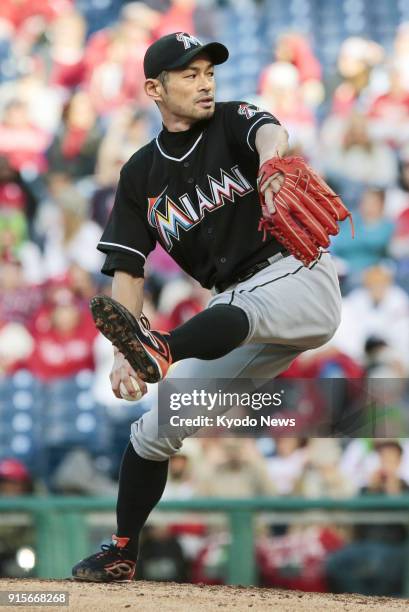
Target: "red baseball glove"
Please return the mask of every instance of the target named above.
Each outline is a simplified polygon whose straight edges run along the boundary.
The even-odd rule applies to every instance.
[[[285,248],[306,266],[314,262],[320,254],[322,248],[327,249],[330,244],[329,236],[338,234],[339,230],[338,222],[343,221],[349,216],[353,233],[352,216],[341,200],[324,181],[306,163],[301,157],[289,157],[285,158],[275,157],[263,163],[259,171],[258,182],[262,215],[259,224],[259,230],[263,230],[265,240],[267,233],[272,234]],[[268,198],[266,188],[271,178],[278,173],[283,173],[280,182],[281,186],[278,191]]]

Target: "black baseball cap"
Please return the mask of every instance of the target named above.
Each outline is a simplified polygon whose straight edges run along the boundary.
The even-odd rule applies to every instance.
[[[146,78],[155,78],[164,70],[170,70],[180,68],[186,65],[197,55],[204,52],[208,54],[213,64],[217,65],[223,63],[228,59],[229,55],[228,49],[222,43],[214,42],[203,44],[195,37],[187,33],[181,32],[177,32],[162,37],[156,41],[147,49],[144,59],[144,72]]]

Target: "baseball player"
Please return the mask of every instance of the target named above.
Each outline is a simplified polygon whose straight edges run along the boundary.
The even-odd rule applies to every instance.
[[[245,102],[215,103],[214,66],[228,60],[228,49],[218,42],[204,44],[186,32],[166,35],[149,46],[144,59],[145,92],[158,107],[164,124],[158,137],[136,152],[122,168],[113,210],[98,247],[107,257],[102,271],[113,277],[112,298],[98,295],[90,301],[96,326],[114,345],[114,363],[110,377],[114,394],[119,397],[122,382],[130,395],[135,393],[131,377],[136,379],[143,394],[147,390],[146,383],[154,383],[168,375],[177,378],[269,378],[277,376],[303,351],[322,345],[331,338],[340,323],[341,299],[336,271],[329,254],[321,248],[329,245],[328,234],[338,231],[333,219],[342,220],[348,213],[334,193],[298,158],[286,158],[288,134],[273,115]],[[178,451],[184,438],[196,430],[186,427],[177,439],[157,436],[158,417],[157,406],[133,424],[121,465],[117,506],[117,533],[101,551],[79,562],[73,569],[73,576],[80,580],[115,582],[134,578],[140,532],[152,509],[159,502],[166,483],[169,457]],[[213,293],[208,308],[168,334],[151,329],[142,312],[145,261],[158,241],[184,271]]]

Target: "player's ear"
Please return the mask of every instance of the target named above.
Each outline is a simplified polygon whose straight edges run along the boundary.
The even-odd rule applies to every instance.
[[[157,79],[150,78],[145,81],[144,88],[146,95],[155,101],[162,101],[162,93],[163,87],[160,81]]]

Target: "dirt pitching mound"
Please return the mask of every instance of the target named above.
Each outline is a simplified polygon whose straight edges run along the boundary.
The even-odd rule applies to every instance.
[[[69,606],[38,605],[24,606],[19,605],[12,608],[31,612],[42,610],[50,612],[54,610],[65,610],[99,612],[116,612],[120,610],[126,610],[179,612],[214,611],[220,608],[227,610],[254,612],[269,610],[280,612],[314,612],[329,611],[366,612],[374,610],[381,612],[408,609],[408,601],[381,597],[368,597],[357,595],[340,595],[309,593],[252,587],[230,586],[213,586],[137,581],[132,583],[115,585],[74,582],[70,580],[0,579],[0,592],[13,591],[21,593],[33,591],[65,591],[69,593]]]

